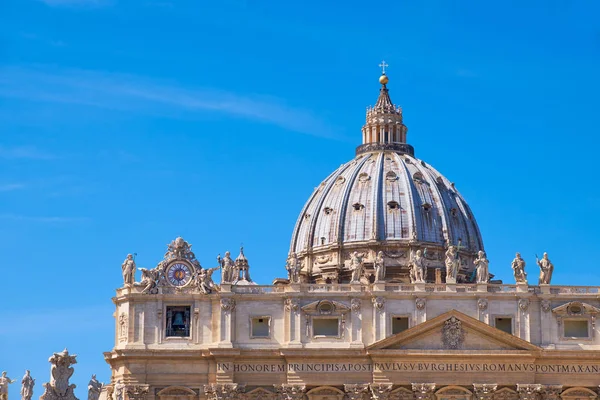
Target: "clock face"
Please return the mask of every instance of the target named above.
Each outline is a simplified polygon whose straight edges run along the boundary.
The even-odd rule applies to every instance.
[[[175,263],[168,267],[167,274],[167,278],[170,283],[175,286],[184,286],[190,282],[192,277],[192,272],[189,266],[185,264],[181,263]]]

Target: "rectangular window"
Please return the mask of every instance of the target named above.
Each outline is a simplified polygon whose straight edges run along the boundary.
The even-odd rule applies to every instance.
[[[260,317],[251,317],[251,338],[270,338],[270,317],[266,316]]]
[[[313,318],[313,334],[316,338],[318,336],[331,337],[339,337],[339,318]]]
[[[563,320],[564,330],[564,338],[587,338],[589,333],[588,330],[588,320]]]
[[[190,337],[190,306],[166,306],[166,337]]]
[[[512,318],[508,317],[499,317],[495,318],[495,327],[500,330],[509,334],[512,334]]]
[[[392,334],[396,334],[404,331],[408,329],[409,327],[409,321],[408,317],[392,317]]]

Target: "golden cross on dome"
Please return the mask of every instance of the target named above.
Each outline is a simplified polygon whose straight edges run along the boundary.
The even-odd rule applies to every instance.
[[[386,75],[385,74],[385,68],[389,66],[383,59],[380,65],[379,63],[379,67],[383,68],[382,69],[382,74]]]

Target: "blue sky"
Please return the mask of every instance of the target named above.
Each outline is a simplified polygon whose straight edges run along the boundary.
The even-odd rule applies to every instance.
[[[333,170],[351,158],[360,140],[365,108],[377,100],[380,59],[388,61],[392,101],[403,106],[409,141],[417,153],[456,184],[478,218],[493,274],[507,282],[513,281],[509,264],[516,250],[522,253],[535,277],[534,256],[547,250],[555,266],[555,284],[600,285],[595,257],[600,223],[600,188],[598,184],[598,110],[600,106],[600,4],[596,1],[446,1],[369,3],[308,1],[294,2],[227,0],[211,2],[192,0],[4,0],[0,5],[0,249],[2,256],[0,368],[19,381],[28,367],[37,381],[34,397],[42,394],[42,383],[49,381],[47,357],[66,346],[80,357],[73,380],[82,399],[91,373],[108,382],[110,373],[101,353],[111,349],[113,341],[112,295],[121,281],[120,264],[128,252],[137,252],[138,266],[151,267],[160,260],[167,243],[180,234],[190,242],[203,266],[213,266],[216,255],[244,244],[254,279],[263,284],[286,274],[283,267],[295,218],[315,186]],[[11,386],[11,398],[18,397],[19,383]]]

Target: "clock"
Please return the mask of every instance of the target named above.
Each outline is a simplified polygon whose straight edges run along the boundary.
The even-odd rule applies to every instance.
[[[192,272],[189,266],[183,263],[172,263],[167,269],[166,273],[167,279],[172,286],[177,286],[179,287],[187,285],[191,281],[192,277]]]

